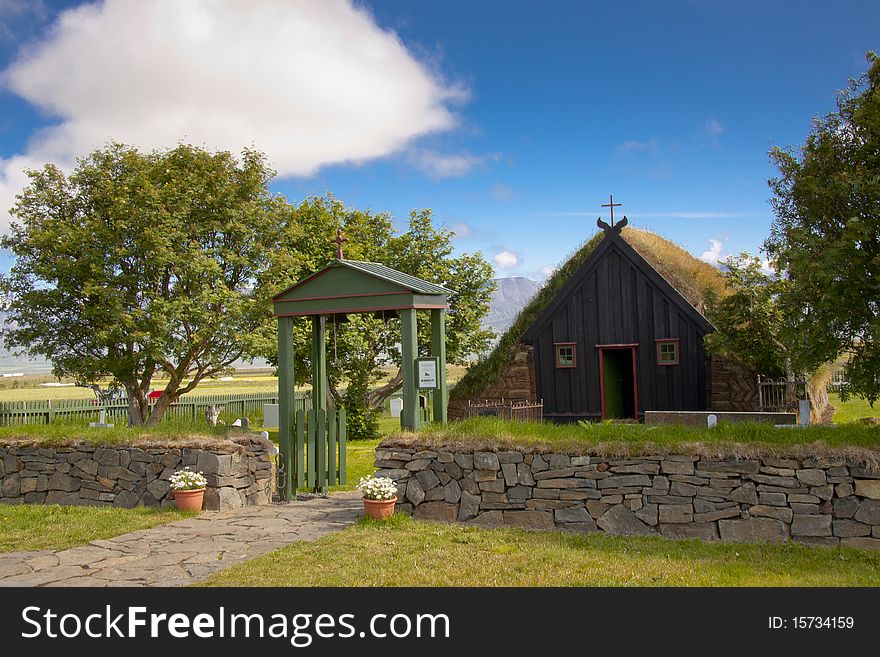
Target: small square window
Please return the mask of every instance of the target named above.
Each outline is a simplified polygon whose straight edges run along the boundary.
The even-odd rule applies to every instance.
[[[678,340],[661,340],[657,342],[657,357],[659,365],[675,365],[679,363],[678,346]]]
[[[576,365],[576,352],[574,343],[561,343],[555,345],[556,357],[556,368],[574,368]]]

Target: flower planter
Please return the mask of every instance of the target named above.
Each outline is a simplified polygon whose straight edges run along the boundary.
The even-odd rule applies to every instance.
[[[174,490],[173,494],[178,509],[186,511],[201,511],[204,498],[205,488],[189,490]]]
[[[367,516],[374,519],[384,519],[389,517],[393,514],[395,505],[398,498],[395,497],[389,500],[371,500],[363,497],[364,510]]]

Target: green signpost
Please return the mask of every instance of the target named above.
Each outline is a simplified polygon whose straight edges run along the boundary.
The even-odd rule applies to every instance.
[[[385,318],[398,312],[401,322],[401,346],[403,381],[402,427],[411,430],[419,429],[420,420],[418,392],[420,363],[433,362],[432,376],[425,379],[433,390],[433,418],[435,422],[447,422],[447,405],[445,339],[445,321],[448,289],[376,263],[342,259],[341,242],[345,241],[339,234],[337,256],[322,269],[273,297],[274,314],[278,321],[279,423],[279,448],[284,470],[279,485],[281,499],[294,499],[296,487],[306,485],[322,491],[328,485],[345,481],[345,429],[344,410],[328,412],[325,328],[328,317],[337,322],[350,313],[381,313]],[[292,328],[295,317],[311,317],[312,337],[311,356],[313,388],[313,410],[301,417],[301,412],[294,414],[294,361]],[[418,359],[416,313],[419,309],[431,312],[431,359]]]

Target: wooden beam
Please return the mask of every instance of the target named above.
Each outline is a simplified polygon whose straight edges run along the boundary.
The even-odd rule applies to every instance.
[[[433,422],[447,423],[448,418],[447,414],[448,398],[446,363],[445,325],[446,311],[439,309],[431,309],[431,327],[432,331],[431,346],[431,355],[437,358],[438,364],[438,373],[437,388],[434,392],[433,399]]]
[[[292,500],[295,496],[294,472],[295,468],[293,457],[292,435],[294,415],[294,373],[293,318],[279,317],[277,330],[278,340],[278,389],[279,411],[279,449],[284,465],[284,475],[281,485],[280,496],[282,500]]]
[[[418,394],[415,367],[415,361],[417,354],[417,332],[416,313],[414,309],[404,309],[399,311],[401,323],[401,348],[403,379],[403,407],[401,415],[401,424],[404,429],[415,431],[418,427]]]

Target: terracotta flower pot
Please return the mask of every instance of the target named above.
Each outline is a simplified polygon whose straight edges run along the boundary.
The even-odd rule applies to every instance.
[[[188,511],[201,511],[203,503],[205,488],[189,490],[177,490],[173,491],[174,498],[178,509]]]
[[[375,519],[384,519],[389,517],[393,514],[395,505],[398,498],[395,497],[389,500],[374,500],[363,498],[365,512],[368,517]]]

